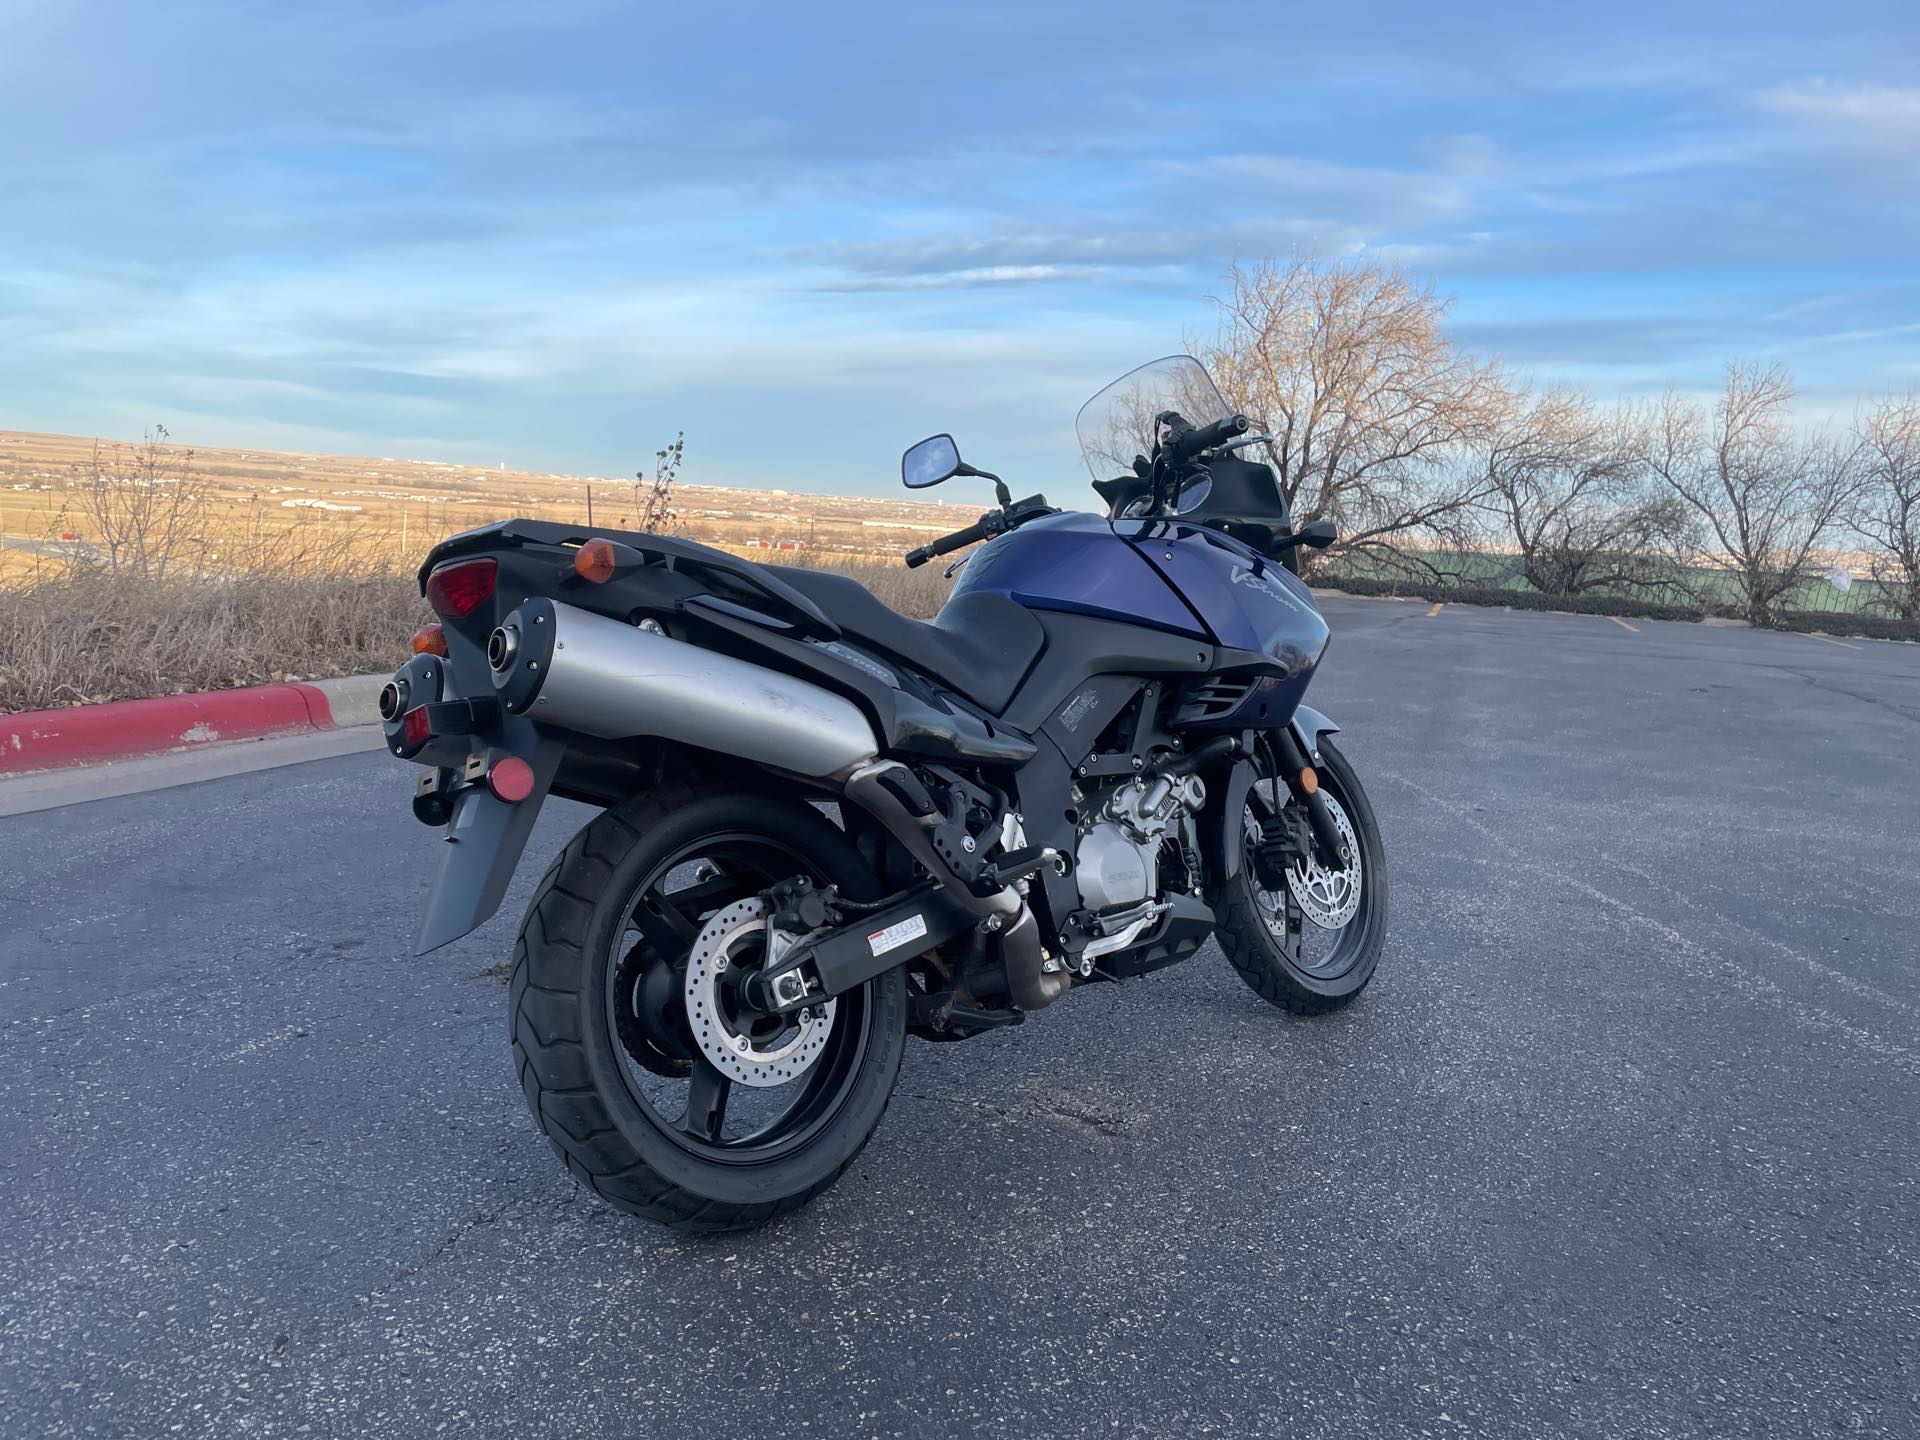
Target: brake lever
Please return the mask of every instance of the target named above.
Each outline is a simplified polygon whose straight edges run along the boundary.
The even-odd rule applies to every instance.
[[[947,566],[943,572],[943,579],[951,579],[972,557],[976,551],[970,549],[964,552]]]

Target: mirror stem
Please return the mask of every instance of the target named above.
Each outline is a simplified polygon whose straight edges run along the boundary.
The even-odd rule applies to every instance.
[[[1012,497],[1009,489],[998,475],[978,469],[963,462],[954,473],[957,476],[988,479],[994,483],[997,500],[1003,508],[1012,504]]]

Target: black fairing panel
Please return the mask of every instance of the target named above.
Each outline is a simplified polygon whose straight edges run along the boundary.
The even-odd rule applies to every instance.
[[[1095,675],[1205,674],[1213,667],[1215,648],[1201,641],[1120,621],[1070,612],[1034,612],[1047,634],[1045,657],[1001,712],[1004,722],[1025,733],[1036,733],[1075,692]]]

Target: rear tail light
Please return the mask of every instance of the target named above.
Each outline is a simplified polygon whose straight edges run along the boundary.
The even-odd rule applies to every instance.
[[[414,634],[411,641],[411,649],[413,654],[429,654],[444,658],[448,653],[444,627],[437,623],[429,623],[420,627]]]
[[[495,559],[490,557],[449,563],[438,568],[429,575],[425,590],[426,598],[436,613],[449,620],[460,620],[472,613],[494,593],[498,566]]]
[[[417,749],[433,736],[431,724],[426,706],[419,706],[406,712],[402,722],[402,735],[404,744],[411,749]]]

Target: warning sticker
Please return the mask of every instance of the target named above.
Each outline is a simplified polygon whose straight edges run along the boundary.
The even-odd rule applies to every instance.
[[[916,914],[869,935],[869,945],[874,956],[880,956],[927,934],[928,928],[922,915]]]

